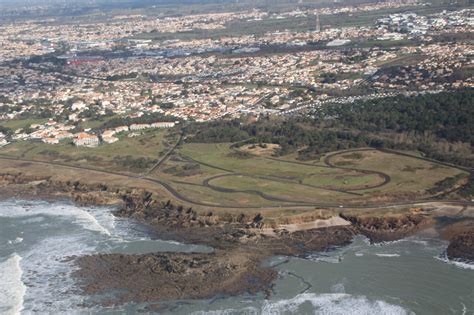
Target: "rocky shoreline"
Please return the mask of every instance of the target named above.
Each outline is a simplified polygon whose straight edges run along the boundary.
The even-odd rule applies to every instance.
[[[99,254],[74,258],[79,269],[75,274],[85,294],[102,294],[110,292],[121,292],[101,302],[105,305],[133,302],[150,302],[166,300],[210,298],[217,295],[235,295],[260,292],[271,293],[272,284],[278,275],[273,269],[261,266],[263,261],[275,255],[302,256],[310,252],[325,251],[351,243],[355,235],[364,235],[374,242],[392,241],[411,235],[435,222],[426,214],[412,212],[401,215],[381,217],[350,215],[340,215],[342,219],[348,221],[347,225],[314,228],[291,231],[275,228],[272,235],[258,232],[264,227],[265,218],[260,214],[249,216],[242,213],[221,217],[210,212],[199,213],[192,209],[173,204],[169,201],[164,202],[146,190],[109,187],[103,184],[89,185],[73,181],[60,182],[19,173],[15,174],[0,174],[0,196],[5,197],[52,199],[57,198],[68,198],[80,204],[117,205],[115,215],[136,220],[149,226],[156,237],[166,240],[174,240],[186,243],[207,245],[214,248],[214,253],[174,253],[168,252],[139,255]],[[450,259],[474,260],[474,230],[468,226],[467,230],[452,228],[447,254]]]
[[[474,262],[474,231],[469,231],[471,232],[466,232],[456,236],[451,240],[449,245],[447,249],[447,257],[452,260],[458,260],[471,263]]]

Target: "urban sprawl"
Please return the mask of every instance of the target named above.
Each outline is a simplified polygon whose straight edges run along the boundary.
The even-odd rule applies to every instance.
[[[279,13],[251,10],[244,12],[214,13],[175,17],[155,17],[142,14],[109,16],[104,22],[63,23],[53,19],[0,22],[0,121],[31,119],[31,125],[0,132],[0,147],[15,141],[35,140],[54,145],[66,142],[81,146],[106,145],[150,128],[169,128],[187,121],[203,121],[272,115],[304,114],[310,109],[332,102],[349,103],[354,101],[400,94],[434,93],[447,90],[474,87],[473,75],[474,71],[472,33],[474,26],[474,11],[469,8],[423,15],[415,12],[428,4],[414,1],[381,3],[313,9],[295,9]],[[255,34],[236,34],[225,32],[231,23],[262,23],[294,20],[311,21],[305,29],[297,30],[284,28]],[[340,16],[391,10],[365,25],[333,27],[320,22]],[[91,121],[105,121],[124,118],[133,123],[105,128],[94,128]],[[222,32],[222,36],[211,36],[216,31]],[[201,36],[182,36],[195,32]],[[138,119],[152,116],[144,123]],[[452,40],[464,37],[472,40]]]

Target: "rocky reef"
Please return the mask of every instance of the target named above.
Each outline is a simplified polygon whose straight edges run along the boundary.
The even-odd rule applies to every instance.
[[[462,233],[456,236],[451,240],[446,252],[449,259],[455,260],[459,260],[469,262],[474,262],[474,230],[470,230],[472,231]]]

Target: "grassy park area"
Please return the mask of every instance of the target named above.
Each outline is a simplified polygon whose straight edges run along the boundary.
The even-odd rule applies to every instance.
[[[296,159],[294,155],[279,157],[272,155],[272,145],[261,145],[258,149],[245,146],[238,149],[232,148],[230,143],[181,143],[176,149],[172,150],[178,138],[167,130],[142,132],[133,136],[121,135],[121,140],[113,144],[104,144],[96,148],[78,148],[67,142],[55,146],[36,142],[17,142],[0,149],[0,156],[20,159],[24,161],[40,161],[95,170],[111,171],[125,174],[124,187],[135,181],[144,187],[153,187],[183,203],[202,207],[260,209],[281,207],[286,210],[296,207],[349,207],[353,205],[372,205],[380,203],[406,202],[425,199],[441,193],[465,181],[469,173],[458,168],[425,159],[413,153],[389,152],[366,148],[328,153],[317,160],[301,161]],[[159,167],[152,168],[165,156]]]

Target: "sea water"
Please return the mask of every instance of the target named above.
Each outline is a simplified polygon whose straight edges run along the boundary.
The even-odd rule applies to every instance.
[[[60,202],[22,201],[10,200],[0,202],[0,314],[39,313],[69,314],[74,313],[101,313],[100,308],[83,308],[88,304],[87,298],[81,295],[71,275],[75,267],[70,257],[96,253],[122,253],[127,254],[156,252],[160,251],[201,252],[211,252],[212,248],[196,245],[187,245],[169,241],[152,240],[148,232],[144,227],[129,220],[117,218],[112,215],[113,208],[101,207],[80,207],[68,202]]]
[[[314,253],[301,258],[275,257],[264,263],[278,271],[279,276],[269,297],[262,294],[233,297],[218,297],[208,300],[160,302],[162,313],[177,314],[474,314],[474,267],[467,264],[450,262],[443,256],[447,243],[430,236],[421,235],[394,242],[378,245],[370,245],[363,237],[357,237],[351,245],[326,253]],[[0,314],[124,314],[146,313],[146,305],[136,305],[132,304],[106,308],[91,305],[89,297],[82,295],[71,274],[76,268],[69,257],[97,253],[145,253],[162,251],[209,252],[213,250],[204,246],[190,245],[152,239],[146,228],[129,220],[117,218],[112,215],[113,208],[101,207],[80,207],[68,202],[51,202],[11,200],[0,202]]]

